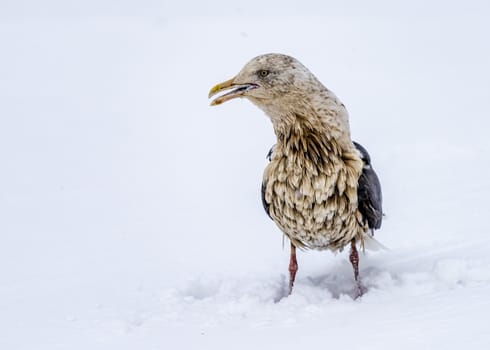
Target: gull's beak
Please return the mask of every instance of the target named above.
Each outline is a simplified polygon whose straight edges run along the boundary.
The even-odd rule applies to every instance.
[[[220,92],[232,89],[234,89],[212,100],[211,105],[212,106],[221,104],[227,101],[238,97],[242,97],[249,91],[258,87],[258,85],[250,83],[243,84],[235,83],[236,77],[216,85],[211,89],[209,93],[208,98],[210,98]]]

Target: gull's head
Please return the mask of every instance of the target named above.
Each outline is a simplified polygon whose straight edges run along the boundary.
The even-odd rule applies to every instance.
[[[316,78],[311,74],[309,70],[293,57],[281,54],[266,54],[254,58],[246,64],[236,76],[226,81],[216,85],[209,91],[209,98],[223,92],[224,93],[212,100],[211,105],[218,105],[235,98],[240,97],[244,97],[259,105],[267,104],[286,95],[298,92],[305,88],[305,84],[317,84]]]

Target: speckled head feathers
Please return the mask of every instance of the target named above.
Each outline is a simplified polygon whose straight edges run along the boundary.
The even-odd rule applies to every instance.
[[[289,93],[297,92],[304,88],[304,84],[322,86],[309,70],[297,60],[290,56],[282,54],[271,53],[258,56],[249,61],[240,71],[235,77],[223,83],[217,85],[210,91],[210,97],[221,91],[233,88],[236,89],[215,99],[211,104],[219,104],[236,97],[244,97],[259,105],[265,103],[269,103],[274,99],[280,98]]]
[[[310,81],[315,79],[308,69],[293,57],[281,54],[266,54],[254,58],[245,65],[235,78],[236,83],[254,83],[258,85],[258,89],[251,90],[248,97],[252,99],[270,99],[279,98],[298,89],[298,82]],[[262,101],[255,101],[260,103]]]

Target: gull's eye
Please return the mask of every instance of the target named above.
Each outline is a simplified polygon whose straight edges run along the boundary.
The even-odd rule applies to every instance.
[[[259,76],[263,78],[264,77],[268,76],[269,75],[269,71],[267,70],[259,70],[258,73]]]

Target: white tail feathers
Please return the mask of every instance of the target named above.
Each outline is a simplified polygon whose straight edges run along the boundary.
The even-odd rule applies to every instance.
[[[387,247],[382,244],[377,240],[369,233],[367,233],[363,235],[363,246],[362,248],[367,250],[374,251],[389,250]]]

